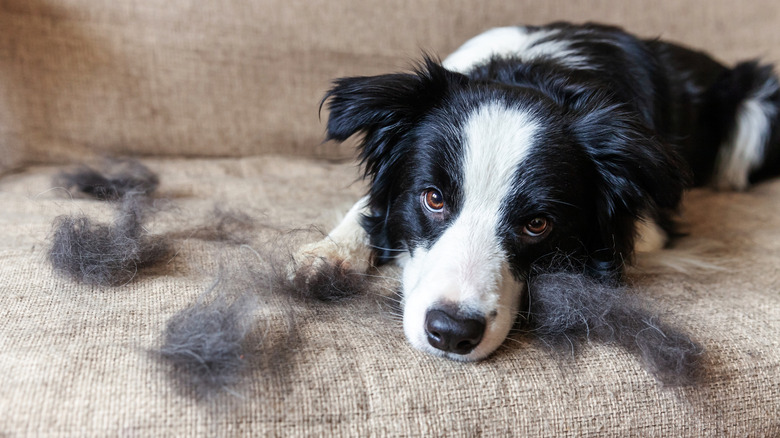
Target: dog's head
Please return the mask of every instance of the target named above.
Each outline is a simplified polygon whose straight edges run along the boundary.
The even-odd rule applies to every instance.
[[[684,183],[679,159],[627,110],[595,90],[570,88],[558,94],[535,87],[472,80],[428,60],[414,73],[338,79],[324,100],[329,107],[328,136],[340,142],[361,132],[360,155],[369,181],[371,214],[363,221],[381,260],[399,259],[404,268],[402,281],[404,331],[415,348],[459,360],[476,360],[486,357],[501,345],[516,320],[531,265],[562,252],[579,261],[596,277],[619,278],[624,262],[632,253],[636,217],[677,206]]]

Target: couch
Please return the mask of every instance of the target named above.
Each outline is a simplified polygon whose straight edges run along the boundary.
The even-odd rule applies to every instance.
[[[559,355],[521,331],[485,362],[458,363],[426,355],[408,347],[387,295],[375,291],[341,303],[312,303],[268,294],[260,300],[266,357],[232,391],[209,398],[196,398],[173,383],[171,366],[157,355],[168,319],[200,297],[225,266],[250,263],[253,243],[266,242],[288,229],[316,226],[327,230],[365,190],[353,157],[353,144],[322,143],[324,128],[318,113],[320,99],[334,77],[406,70],[422,50],[443,56],[467,38],[491,26],[560,20],[612,22],[647,37],[661,36],[710,51],[727,63],[758,56],[780,62],[780,2],[765,0],[737,3],[730,1],[508,1],[236,0],[197,2],[190,0],[0,0],[0,377],[0,436],[780,436],[780,180],[768,181],[740,194],[697,189],[686,195],[683,214],[689,231],[680,244],[695,247],[703,242],[717,250],[716,266],[682,272],[664,269],[633,273],[632,285],[654,303],[664,317],[692,335],[708,352],[704,380],[694,387],[663,387],[632,355],[612,345],[588,344],[574,354]],[[103,221],[111,221],[111,206],[55,187],[52,179],[65,168],[111,156],[136,157],[161,177],[156,196],[167,204],[145,226],[161,236],[203,222],[215,205],[247,213],[258,220],[250,244],[238,246],[184,236],[175,241],[175,255],[152,272],[115,287],[80,284],[54,272],[46,257],[56,216],[83,213]]]

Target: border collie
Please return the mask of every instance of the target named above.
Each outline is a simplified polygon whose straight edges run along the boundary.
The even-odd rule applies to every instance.
[[[729,69],[703,53],[658,40],[641,40],[613,26],[555,23],[550,25],[495,28],[473,38],[440,63],[427,56],[415,72],[337,79],[323,101],[329,110],[327,137],[340,142],[360,133],[359,153],[370,190],[325,239],[300,249],[295,259],[313,270],[321,262],[339,263],[361,272],[391,261],[402,267],[403,330],[410,343],[420,350],[458,360],[480,360],[499,348],[516,320],[534,264],[549,263],[563,253],[588,275],[610,283],[619,282],[635,250],[660,249],[669,239],[684,187],[709,184],[721,189],[743,190],[755,181],[780,173],[780,85],[770,66],[748,61]]]

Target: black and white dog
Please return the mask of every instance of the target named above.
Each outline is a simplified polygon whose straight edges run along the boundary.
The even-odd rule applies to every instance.
[[[517,316],[531,267],[564,253],[591,276],[611,282],[619,281],[635,250],[660,248],[666,243],[683,190],[690,185],[710,184],[722,189],[744,190],[754,181],[780,173],[780,86],[770,67],[749,61],[728,69],[705,54],[658,40],[641,40],[614,27],[557,23],[546,26],[495,28],[471,39],[441,63],[426,58],[416,72],[338,79],[324,100],[329,108],[328,137],[339,142],[362,133],[359,151],[371,188],[326,239],[302,248],[296,259],[313,266],[322,261],[346,264],[359,272],[391,261],[402,266],[403,322],[405,334],[414,348],[458,360],[480,360],[501,346]]]

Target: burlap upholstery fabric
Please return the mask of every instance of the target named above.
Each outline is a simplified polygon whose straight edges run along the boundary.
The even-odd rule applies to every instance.
[[[324,130],[316,117],[319,101],[333,78],[345,75],[375,74],[407,68],[422,50],[444,56],[470,37],[490,27],[520,23],[539,24],[555,20],[598,21],[622,25],[645,37],[661,36],[711,51],[727,62],[760,56],[772,61],[780,61],[780,4],[773,0],[738,2],[730,0],[688,1],[666,0],[513,1],[491,0],[476,2],[463,0],[397,1],[365,0],[230,0],[214,1],[168,0],[0,0],[0,149],[0,171],[25,162],[56,162],[80,158],[90,153],[190,156],[243,156],[269,152],[324,157],[349,156],[349,149],[319,144]]]
[[[277,235],[282,229],[318,224],[326,228],[364,192],[353,165],[335,163],[352,154],[349,146],[320,144],[324,128],[316,115],[319,100],[333,77],[401,70],[424,49],[443,55],[471,36],[491,26],[559,20],[595,20],[623,25],[645,36],[663,36],[712,51],[728,62],[759,56],[771,61],[780,60],[780,2],[765,0],[741,3],[730,1],[465,1],[291,0],[196,2],[185,0],[0,0],[0,436],[186,436],[190,435],[315,436],[779,436],[780,427],[780,181],[768,182],[742,195],[696,190],[684,202],[691,233],[680,244],[714,246],[724,269],[684,274],[667,270],[633,275],[637,287],[708,349],[710,361],[706,383],[695,389],[663,389],[630,354],[610,346],[592,345],[573,358],[560,359],[519,333],[491,358],[478,364],[461,364],[430,357],[409,348],[385,298],[372,293],[348,304],[312,306],[269,296],[262,307],[268,356],[236,393],[208,403],[196,402],[172,386],[167,365],[152,356],[168,318],[200,296],[225,264],[240,265],[255,256],[250,250],[192,239],[177,243],[177,256],[148,275],[120,288],[83,287],[53,273],[45,256],[54,217],[82,211],[108,221],[111,209],[95,201],[69,198],[51,187],[51,177],[66,163],[102,155],[140,155],[161,177],[160,197],[170,200],[149,226],[152,233],[174,232],[205,217],[215,204],[246,211],[263,223],[252,245]]]
[[[2,280],[0,331],[0,413],[0,435],[136,436],[229,435],[276,436],[294,435],[409,436],[777,436],[780,432],[780,252],[780,181],[764,184],[745,194],[720,194],[704,190],[693,192],[685,202],[691,235],[680,243],[722,241],[723,270],[694,273],[652,272],[634,276],[637,287],[652,298],[667,317],[692,333],[710,352],[706,382],[699,388],[663,389],[632,356],[613,346],[592,345],[573,357],[559,358],[524,334],[518,334],[491,358],[478,364],[457,363],[421,354],[408,346],[386,300],[373,293],[351,303],[312,306],[268,296],[261,311],[266,322],[268,358],[233,395],[198,404],[172,387],[167,366],[148,353],[159,345],[166,320],[197,298],[219,272],[220,263],[242,264],[252,252],[191,239],[177,244],[178,254],[165,266],[121,288],[82,286],[53,274],[44,257],[52,220],[56,215],[81,211],[106,218],[109,210],[97,201],[66,198],[60,190],[49,190],[56,167],[33,167],[0,181],[0,230],[0,276]],[[238,159],[171,159],[146,161],[161,177],[160,195],[173,203],[148,226],[153,234],[178,230],[203,217],[216,203],[250,212],[262,223],[256,243],[294,224],[328,224],[363,191],[352,166],[273,156]]]

